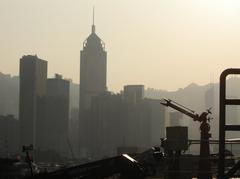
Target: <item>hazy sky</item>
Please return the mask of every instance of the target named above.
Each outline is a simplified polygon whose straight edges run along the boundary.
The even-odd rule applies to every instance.
[[[147,87],[174,90],[187,85],[192,82],[203,84],[209,83],[212,78],[217,83],[221,70],[230,67],[240,67],[240,0],[234,0],[0,0],[0,71],[6,73],[17,75],[19,70],[19,60],[23,54],[36,54],[41,58],[48,61],[48,76],[52,77],[55,72],[63,74],[64,77],[73,79],[74,82],[79,82],[79,58],[83,42],[91,32],[92,16],[92,7],[95,6],[95,16],[96,32],[106,44],[106,49],[108,53],[108,67],[107,78],[109,90],[118,91],[126,84],[143,84]]]

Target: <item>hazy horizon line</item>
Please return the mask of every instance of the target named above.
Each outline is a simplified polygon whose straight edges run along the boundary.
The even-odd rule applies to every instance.
[[[192,85],[195,85],[199,87],[208,86],[206,85],[215,84],[213,85],[220,83],[218,82],[210,82],[206,84],[199,84],[195,82],[192,82],[190,83],[184,87],[178,87],[177,89],[173,90],[158,88],[150,87],[146,87],[145,84],[134,83],[132,84],[126,84],[123,86],[128,85],[144,85],[145,90],[154,90],[159,91],[174,92],[178,91],[182,89],[184,89]],[[1,71],[0,70],[0,74],[7,75],[8,75],[12,78],[16,77],[19,78],[19,75],[14,74],[10,73],[5,73]],[[81,84],[74,81],[71,79],[67,78],[63,78],[64,80],[68,80],[72,82],[72,83],[76,85],[80,85]],[[122,89],[117,90],[119,91],[113,90],[108,90],[106,91],[114,92],[116,93],[121,91]],[[240,78],[238,77],[237,77],[234,76],[229,79],[234,78]],[[46,78],[51,78],[55,76],[53,76],[49,76]],[[58,74],[60,73],[56,73],[54,74]]]

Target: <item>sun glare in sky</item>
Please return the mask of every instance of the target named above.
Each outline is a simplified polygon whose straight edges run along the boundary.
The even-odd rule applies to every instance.
[[[95,6],[95,15],[96,33],[106,43],[107,57],[107,86],[110,91],[119,91],[123,85],[132,84],[143,84],[147,87],[171,90],[182,88],[193,82],[203,85],[211,81],[218,82],[221,71],[228,67],[240,67],[240,34],[240,0],[187,0],[183,1],[173,0],[130,0],[113,1],[109,0],[102,1],[92,0],[88,1],[80,0],[54,0],[50,1],[46,0],[39,1],[25,0],[0,0],[0,20],[1,24],[0,33],[1,42],[0,47],[0,72],[18,75],[19,61],[22,55],[35,54],[48,61],[48,73],[50,77],[55,73],[60,73],[66,78],[71,78],[75,83],[79,83],[80,52],[83,42],[91,32],[92,18],[92,7]]]

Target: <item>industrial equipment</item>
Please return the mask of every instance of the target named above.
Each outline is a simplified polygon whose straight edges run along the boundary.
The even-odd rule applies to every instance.
[[[164,99],[161,100],[161,104],[165,106],[170,107],[188,116],[194,120],[200,122],[201,139],[200,140],[200,150],[199,169],[198,178],[201,179],[212,179],[211,166],[210,156],[209,145],[209,139],[211,136],[210,132],[209,134],[210,128],[210,127],[209,123],[211,118],[209,116],[211,113],[210,109],[209,109],[201,114],[200,115],[198,114],[194,111],[172,100],[164,98]]]

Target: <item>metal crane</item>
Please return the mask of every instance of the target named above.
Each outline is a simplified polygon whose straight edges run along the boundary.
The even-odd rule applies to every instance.
[[[198,114],[194,111],[174,101],[169,99],[163,98],[160,103],[165,106],[170,107],[188,116],[194,120],[200,122],[201,139],[200,140],[200,152],[199,167],[199,171],[198,178],[201,179],[212,179],[211,166],[210,156],[209,145],[209,139],[211,136],[210,132],[209,134],[210,128],[210,127],[209,123],[211,118],[210,119],[209,114],[211,114],[211,112],[209,108],[206,112],[201,113],[200,115]]]

